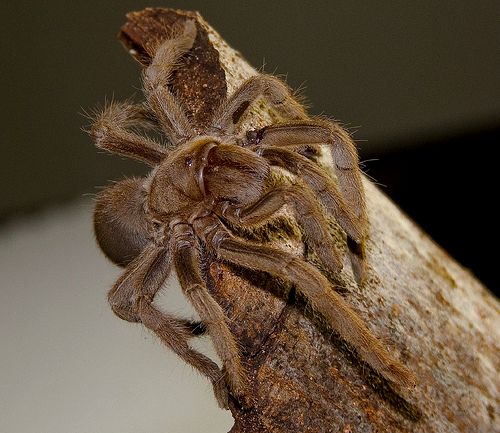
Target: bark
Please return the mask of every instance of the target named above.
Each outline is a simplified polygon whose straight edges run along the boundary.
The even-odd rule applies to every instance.
[[[361,288],[354,283],[347,258],[342,277],[343,287],[337,287],[370,328],[417,377],[417,385],[412,391],[392,385],[370,368],[342,339],[330,332],[285,282],[214,261],[207,265],[206,274],[212,294],[225,309],[232,330],[240,343],[243,362],[248,372],[250,387],[242,406],[233,399],[230,407],[236,422],[230,433],[294,432],[500,432],[499,404],[500,326],[498,301],[467,271],[463,269],[426,235],[377,188],[365,179],[365,184],[370,225],[367,244],[368,278]],[[197,20],[198,34],[194,49],[179,72],[174,75],[172,86],[185,105],[195,123],[204,126],[219,99],[257,72],[208,25],[199,14],[165,9],[147,9],[141,12],[131,13],[119,36],[136,59],[145,64],[149,61],[143,47],[152,40],[163,38],[174,25],[188,18]],[[273,242],[299,255],[305,254],[299,236],[283,219]],[[273,122],[273,115],[262,102],[251,111],[242,128],[254,128]],[[338,228],[333,228],[339,249],[346,250],[344,237]]]

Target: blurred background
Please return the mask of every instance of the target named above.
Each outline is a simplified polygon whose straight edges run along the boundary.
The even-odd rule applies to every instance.
[[[164,431],[200,431],[195,427],[185,427],[186,413],[156,400],[147,410],[165,410],[157,425],[132,427],[133,408],[147,398],[153,383],[170,398],[181,374],[188,383],[192,375],[179,364],[176,368],[183,373],[168,373],[169,382],[159,386],[157,366],[141,367],[150,384],[127,381],[118,386],[113,362],[145,353],[152,343],[145,332],[127,327],[109,314],[105,302],[105,287],[109,287],[120,272],[105,262],[92,241],[90,196],[97,191],[96,187],[144,169],[141,165],[97,152],[81,128],[88,122],[80,113],[102,103],[106,96],[118,99],[140,94],[139,68],[115,39],[126,12],[152,5],[197,10],[257,68],[265,64],[265,71],[286,75],[292,88],[303,85],[313,113],[325,113],[339,119],[355,136],[366,173],[444,248],[495,292],[500,289],[497,271],[498,217],[492,207],[498,199],[497,150],[500,134],[500,3],[496,0],[423,2],[303,1],[186,1],[154,2],[139,1],[101,2],[90,0],[83,2],[4,0],[0,7],[2,22],[0,28],[2,93],[0,138],[1,156],[0,182],[4,185],[0,207],[1,337],[11,343],[0,374],[0,398],[9,403],[0,418],[0,431],[46,431],[139,432]],[[172,403],[190,413],[194,423],[204,419],[188,392],[180,390]],[[85,379],[87,388],[77,383],[79,400],[72,401],[76,391],[70,392],[58,369],[66,366]],[[26,388],[19,388],[18,371],[42,371],[34,378],[24,374]],[[87,372],[88,352],[106,361]],[[158,353],[146,355],[163,366],[164,350],[152,344]],[[20,422],[24,401],[37,415]],[[74,418],[84,401],[91,400],[93,405],[83,417]],[[58,407],[76,424],[60,423]],[[210,399],[208,386],[201,378],[198,384]],[[224,414],[221,422],[230,425],[226,414],[213,407],[214,413]],[[93,324],[93,331],[82,331],[83,322]],[[61,338],[48,341],[44,329]],[[126,362],[132,374],[138,370],[133,361]],[[39,402],[50,395],[53,399],[46,407]],[[37,343],[45,348],[37,354],[32,352]],[[117,328],[106,335],[103,325]],[[175,415],[184,429],[175,429]],[[148,338],[143,348],[133,346]],[[135,420],[141,419],[145,409],[141,408]],[[70,339],[73,327],[79,338]],[[110,425],[101,424],[108,415]],[[214,431],[225,431],[214,424]]]

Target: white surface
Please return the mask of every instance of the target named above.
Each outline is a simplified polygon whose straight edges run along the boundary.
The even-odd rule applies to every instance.
[[[139,325],[130,324],[117,318],[108,307],[105,294],[121,271],[110,264],[98,250],[93,238],[91,224],[92,204],[88,200],[47,211],[0,227],[0,360],[0,433],[155,433],[228,432],[233,422],[229,412],[217,408],[209,382],[187,366]],[[170,311],[190,314],[175,283],[169,283],[164,295]]]

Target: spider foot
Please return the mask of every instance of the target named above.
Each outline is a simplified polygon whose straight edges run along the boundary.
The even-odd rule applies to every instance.
[[[240,407],[245,408],[251,407],[253,402],[252,398],[249,392],[249,383],[248,378],[242,370],[239,370],[237,374],[232,374],[225,368],[223,368],[225,378],[227,382],[230,389],[230,394],[239,405]]]
[[[229,393],[227,385],[222,376],[219,380],[213,380],[212,383],[214,394],[220,408],[225,409],[229,409]]]

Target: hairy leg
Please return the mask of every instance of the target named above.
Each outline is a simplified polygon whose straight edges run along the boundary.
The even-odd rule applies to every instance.
[[[178,67],[181,57],[192,48],[197,32],[195,22],[188,19],[180,31],[174,33],[172,37],[152,46],[148,47],[148,52],[152,58],[150,65],[145,70],[143,76],[144,88],[149,105],[154,112],[159,123],[163,128],[168,137],[174,145],[187,138],[192,136],[193,132],[186,114],[171,92],[168,87],[173,70]]]
[[[248,144],[257,144],[264,146],[296,147],[311,144],[329,144],[332,150],[332,154],[340,187],[346,203],[352,210],[359,225],[359,229],[364,235],[366,228],[366,216],[365,203],[357,153],[354,143],[347,133],[337,124],[324,120],[312,120],[308,121],[299,121],[273,125],[262,128],[255,136],[251,138]]]
[[[398,361],[394,359],[375,336],[367,328],[360,317],[353,311],[342,297],[331,289],[327,279],[315,268],[306,262],[285,252],[275,248],[255,244],[232,237],[225,229],[221,226],[213,229],[208,237],[217,252],[219,258],[250,269],[267,272],[272,275],[291,281],[306,298],[314,310],[322,315],[333,330],[354,347],[365,361],[386,378],[398,384],[409,387],[415,384],[415,376]]]
[[[268,102],[288,123],[273,125],[262,129],[248,140],[247,144],[255,144],[298,147],[306,145],[327,143],[332,145],[332,150],[342,191],[352,206],[357,218],[362,221],[365,217],[361,182],[359,171],[357,154],[354,144],[348,134],[337,124],[324,120],[310,120],[304,108],[293,96],[288,86],[276,77],[263,74],[259,74],[248,79],[225,101],[221,105],[214,116],[212,124],[218,129],[225,131],[231,131],[240,120],[249,106],[260,97],[264,97]]]
[[[132,158],[146,163],[152,166],[159,164],[167,154],[165,147],[148,137],[142,136],[131,130],[135,127],[142,127],[150,121],[147,117],[144,109],[140,106],[124,102],[111,102],[95,118],[89,133],[94,140],[97,147],[109,152]]]
[[[259,155],[263,156],[270,164],[284,168],[304,181],[313,191],[315,195],[322,203],[326,209],[338,222],[347,235],[356,242],[361,242],[361,232],[353,212],[347,207],[341,194],[332,178],[320,167],[307,158],[291,150],[274,146],[255,146],[254,151]]]
[[[354,216],[353,222],[359,235],[358,240],[352,238],[348,241],[353,271],[357,281],[361,282],[364,278],[366,271],[366,264],[364,258],[364,238],[366,237],[367,227],[366,207],[361,177],[361,172],[358,165],[358,155],[354,144],[346,131],[336,124],[325,120],[310,120],[291,122],[269,126],[263,128],[256,133],[248,137],[247,145],[290,147],[294,148],[306,145],[317,144],[326,144],[330,145],[339,184],[345,204]]]
[[[288,122],[281,124],[273,125],[263,128],[248,139],[247,145],[252,144],[301,147],[306,145],[327,143],[332,146],[332,151],[342,191],[360,221],[365,219],[364,199],[362,195],[362,187],[359,172],[357,152],[349,135],[338,124],[324,120],[310,120],[304,108],[293,96],[287,85],[275,77],[260,74],[246,80],[219,108],[214,117],[213,125],[223,131],[232,129],[231,127],[237,124],[251,103],[260,97],[264,97],[277,112]]]
[[[200,267],[200,262],[196,239],[192,228],[186,224],[178,224],[173,228],[174,262],[177,275],[183,291],[199,315],[212,339],[216,351],[223,363],[230,388],[237,396],[243,393],[246,383],[244,370],[241,363],[237,344],[226,322],[225,314],[220,306],[209,293],[201,276]]]
[[[223,408],[228,408],[228,393],[224,375],[216,363],[201,353],[193,349],[188,345],[187,340],[190,334],[186,327],[173,318],[165,314],[156,308],[149,302],[145,298],[140,298],[138,307],[141,317],[142,322],[159,337],[161,341],[171,349],[186,362],[208,378],[211,382],[213,387],[214,393],[220,407]]]
[[[211,164],[204,172],[204,180],[208,191],[214,196],[216,204],[213,211],[236,225],[258,226],[268,221],[281,208],[285,205],[289,205],[294,213],[296,221],[302,228],[307,242],[312,247],[326,267],[336,274],[342,269],[342,262],[338,254],[334,243],[329,231],[329,224],[320,205],[308,187],[301,184],[293,184],[277,181],[272,185],[267,185],[270,178],[270,166],[266,159],[247,149],[241,147],[228,145],[219,145],[211,150],[208,158]]]
[[[221,130],[230,132],[234,130],[234,127],[240,120],[249,106],[259,98],[263,97],[269,102],[273,109],[277,111],[285,120],[306,119],[308,118],[303,106],[296,101],[287,85],[277,78],[269,75],[259,74],[248,79],[225,101],[221,105],[217,111],[212,122],[213,126]]]
[[[113,310],[120,318],[132,322],[140,322],[157,335],[163,343],[173,350],[176,354],[211,380],[218,403],[222,407],[227,407],[227,391],[222,373],[217,364],[204,355],[192,349],[188,344],[188,339],[192,336],[193,322],[182,320],[169,315],[161,311],[152,304],[154,297],[170,273],[171,265],[170,252],[168,248],[149,245],[137,258],[128,265],[125,271],[108,294],[108,299]]]
[[[278,79],[263,75],[249,78],[220,108],[215,117],[214,125],[223,130],[231,131],[238,122],[250,104],[259,97],[264,96],[275,110],[279,112],[289,123],[274,125],[266,127],[255,133],[248,135],[245,145],[257,144],[275,146],[290,146],[297,148],[315,144],[330,144],[336,167],[336,171],[342,193],[345,199],[346,207],[355,218],[350,218],[340,214],[339,222],[350,236],[348,243],[353,272],[358,283],[362,282],[366,273],[366,263],[364,259],[364,239],[366,235],[367,225],[365,204],[357,154],[354,144],[348,134],[337,124],[324,120],[309,120],[303,107],[294,99],[286,85]],[[353,229],[349,231],[349,227],[354,225]]]
[[[234,224],[256,226],[265,223],[280,209],[285,205],[289,205],[293,211],[298,224],[302,227],[306,241],[314,250],[326,267],[336,274],[342,269],[342,263],[328,228],[329,226],[321,208],[307,187],[295,185],[279,185],[266,192],[256,203],[244,208],[238,208],[228,203],[224,204],[220,210],[221,215]]]

